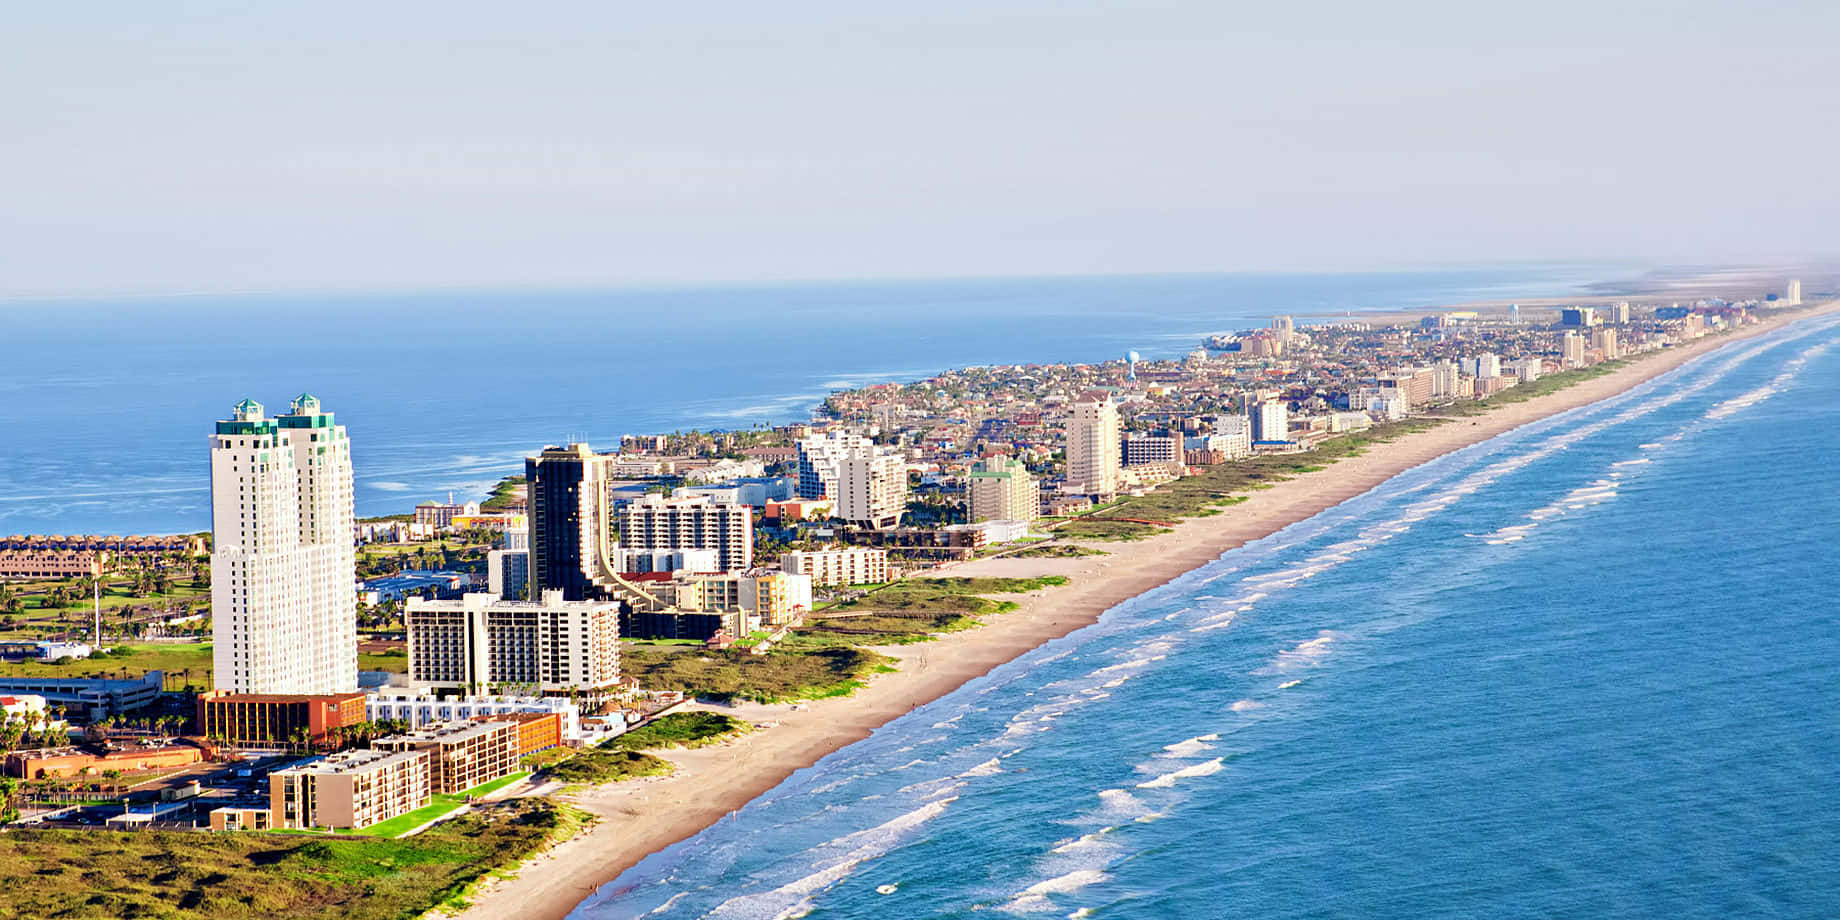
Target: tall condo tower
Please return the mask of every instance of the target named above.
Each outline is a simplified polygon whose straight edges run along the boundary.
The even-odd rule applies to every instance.
[[[1802,282],[1798,279],[1792,279],[1787,282],[1784,298],[1782,298],[1785,305],[1792,306],[1800,305],[1802,301]]]
[[[319,694],[357,691],[353,477],[349,439],[313,396],[304,393],[293,401],[290,414],[269,419],[260,404],[246,399],[235,406],[232,419],[218,421],[211,442],[213,538],[212,589],[215,687],[241,693]]]
[[[1117,494],[1121,450],[1117,410],[1109,394],[1101,391],[1090,391],[1078,397],[1072,404],[1067,430],[1065,492],[1109,499]]]

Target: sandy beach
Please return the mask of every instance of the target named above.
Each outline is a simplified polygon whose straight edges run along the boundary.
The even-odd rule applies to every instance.
[[[1777,319],[1642,358],[1612,373],[1530,401],[1504,406],[1483,416],[1458,420],[1372,447],[1363,454],[1253,493],[1220,515],[1187,521],[1168,534],[1135,542],[1091,544],[1108,554],[1074,558],[987,559],[952,567],[950,576],[1068,574],[1072,584],[1014,597],[1020,609],[988,618],[983,628],[945,635],[935,641],[879,650],[899,660],[899,671],[881,676],[852,696],[797,705],[744,705],[714,708],[770,727],[717,747],[660,753],[678,767],[671,776],[602,786],[569,798],[601,819],[589,830],[533,859],[512,878],[492,882],[478,893],[464,918],[562,918],[603,885],[647,856],[698,832],[826,755],[871,734],[878,727],[1045,643],[1092,623],[1114,605],[1155,588],[1236,548],[1372,489],[1403,471],[1539,419],[1610,397],[1716,349],[1782,326],[1784,322],[1834,312],[1840,305],[1831,303],[1785,320]]]

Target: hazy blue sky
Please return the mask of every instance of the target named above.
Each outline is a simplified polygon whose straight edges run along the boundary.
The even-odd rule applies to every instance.
[[[10,3],[0,10],[0,292],[221,289],[1346,267],[1521,259],[1764,260],[1839,252],[1840,2],[1220,2],[599,2],[573,3]]]

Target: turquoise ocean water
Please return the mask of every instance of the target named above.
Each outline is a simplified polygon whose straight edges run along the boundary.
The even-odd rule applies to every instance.
[[[1830,551],[1840,506],[1840,323],[1829,318],[1737,343],[1616,398],[1531,425],[1426,465],[1110,611],[1100,623],[1024,656],[802,771],[728,820],[643,862],[576,910],[576,918],[739,918],[1039,917],[1096,918],[1824,918],[1840,915],[1840,721],[1833,712],[1840,661],[1840,572]]]

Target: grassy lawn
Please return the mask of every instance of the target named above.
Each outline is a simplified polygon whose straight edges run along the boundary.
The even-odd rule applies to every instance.
[[[385,671],[396,673],[407,673],[407,649],[393,649],[382,653],[359,653],[358,658],[358,666],[360,670]]]
[[[14,677],[79,677],[120,676],[125,672],[128,677],[137,677],[150,670],[161,670],[175,676],[189,668],[200,682],[212,666],[212,643],[201,643],[146,643],[117,646],[115,654],[78,660],[65,665],[37,662],[0,662],[0,675]]]
[[[362,828],[337,830],[339,834],[361,836],[395,838],[453,812],[466,804],[469,796],[476,799],[530,776],[530,772],[523,771],[482,784],[458,794],[439,794],[431,796],[430,804],[394,818]]]
[[[414,837],[401,840],[247,833],[199,833],[150,830],[123,832],[13,829],[0,836],[0,917],[142,917],[181,920],[256,916],[283,920],[397,920],[416,916],[436,905],[459,902],[471,884],[487,873],[510,867],[550,841],[572,834],[585,820],[580,811],[542,799],[490,804]]]

